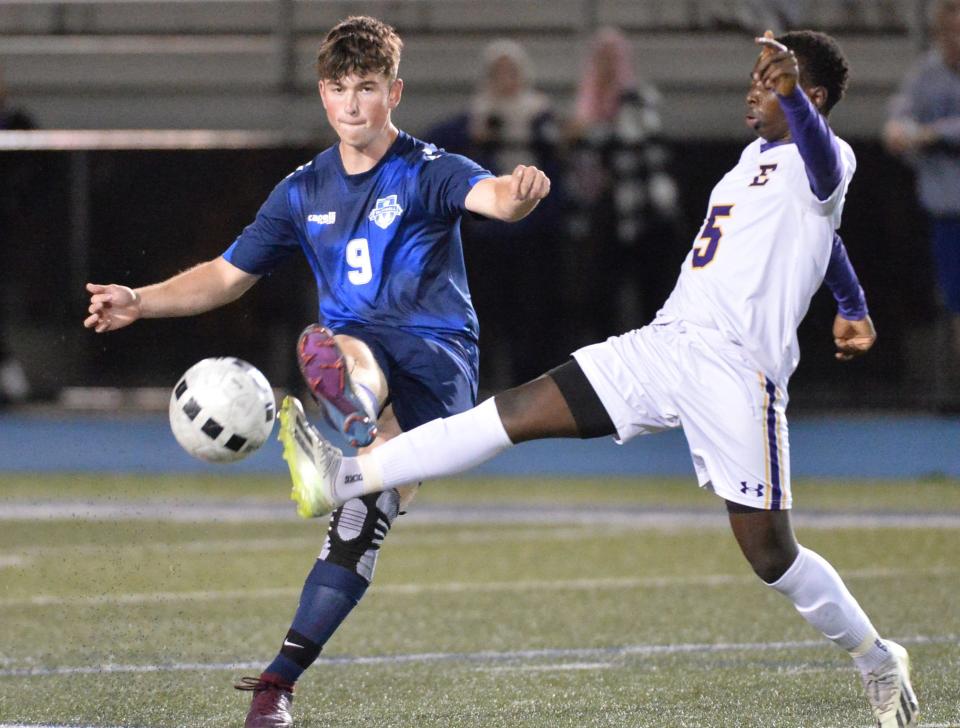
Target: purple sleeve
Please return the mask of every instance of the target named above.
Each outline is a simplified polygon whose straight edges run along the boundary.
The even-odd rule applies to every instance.
[[[824,281],[831,291],[838,305],[838,313],[842,318],[853,321],[861,320],[869,314],[864,293],[852,265],[849,260],[844,244],[839,235],[834,234],[830,259]]]
[[[807,176],[812,190],[819,200],[827,200],[842,180],[842,170],[839,146],[825,118],[802,91],[798,85],[790,96],[777,96],[785,114],[792,137],[804,162]]]

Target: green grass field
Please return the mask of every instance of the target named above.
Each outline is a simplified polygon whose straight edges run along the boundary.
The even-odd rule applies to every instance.
[[[373,588],[299,685],[294,707],[298,727],[512,727],[648,726],[867,727],[872,721],[850,659],[817,635],[782,598],[753,577],[730,537],[719,500],[686,481],[463,480],[429,485],[386,541]],[[257,674],[275,653],[292,616],[300,586],[319,549],[326,523],[297,520],[281,480],[165,477],[0,476],[0,724],[151,727],[242,726],[250,695],[230,688],[240,676]],[[960,482],[797,483],[794,487],[799,538],[833,562],[883,634],[903,641],[911,652],[923,726],[960,726]]]

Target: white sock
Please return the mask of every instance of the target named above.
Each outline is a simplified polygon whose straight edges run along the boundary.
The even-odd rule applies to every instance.
[[[371,487],[365,481],[356,457],[344,457],[342,461],[334,483],[334,494],[340,501],[345,502],[365,495],[372,492],[376,492],[382,488]]]
[[[356,458],[363,477],[362,481],[365,492],[387,489],[455,474],[474,467],[492,458],[512,445],[500,419],[494,400],[490,398],[475,408],[447,418],[437,419],[413,429]]]
[[[861,670],[870,669],[890,656],[869,619],[842,581],[835,569],[825,559],[801,545],[797,558],[784,575],[770,586],[791,600],[799,613],[812,625],[840,647],[850,653]]]

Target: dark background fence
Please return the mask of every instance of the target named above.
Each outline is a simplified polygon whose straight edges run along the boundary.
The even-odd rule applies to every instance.
[[[297,386],[293,344],[300,329],[315,318],[316,294],[310,270],[298,257],[262,281],[235,305],[191,319],[149,321],[110,335],[95,336],[81,327],[85,307],[82,280],[140,285],[161,280],[197,262],[219,255],[252,218],[274,184],[317,150],[285,147],[249,150],[165,151],[24,151],[0,153],[0,179],[15,180],[17,203],[6,212],[0,242],[5,310],[13,344],[41,394],[52,396],[63,386],[166,386],[199,357],[231,354],[258,364],[276,386]],[[847,200],[842,233],[864,286],[880,338],[874,351],[862,360],[842,366],[833,360],[831,328],[835,307],[826,289],[818,294],[800,331],[803,359],[790,387],[793,407],[950,408],[954,401],[954,373],[949,370],[923,216],[916,206],[910,171],[884,153],[876,140],[852,140],[860,166]],[[564,250],[564,240],[540,241],[514,253],[546,271],[542,284],[523,291],[525,318],[517,321],[516,301],[498,294],[498,282],[508,280],[513,259],[471,244],[469,227],[464,233],[469,276],[481,322],[482,390],[496,390],[559,363],[567,352],[592,340],[594,334],[576,328],[581,318],[572,303],[577,273],[556,265]],[[669,291],[702,220],[711,185],[737,160],[742,144],[724,140],[675,143],[671,168],[681,190],[682,220],[676,239],[664,239],[640,275],[645,300]],[[89,176],[89,246],[78,252],[71,230],[77,154],[84,154]],[[499,367],[494,359],[504,330],[522,334],[508,344],[522,359],[522,370]],[[637,327],[654,315],[647,301]]]

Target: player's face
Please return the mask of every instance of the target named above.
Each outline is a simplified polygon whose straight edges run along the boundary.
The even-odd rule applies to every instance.
[[[391,112],[399,103],[404,83],[399,78],[392,81],[384,74],[371,73],[363,75],[352,74],[339,79],[326,79],[319,82],[319,90],[329,123],[343,143],[360,150],[365,149],[388,135],[391,127]]]
[[[747,111],[745,119],[747,125],[766,141],[777,141],[787,138],[789,134],[789,129],[786,118],[773,89],[766,89],[759,80],[754,80],[751,73],[750,87],[746,96]]]

